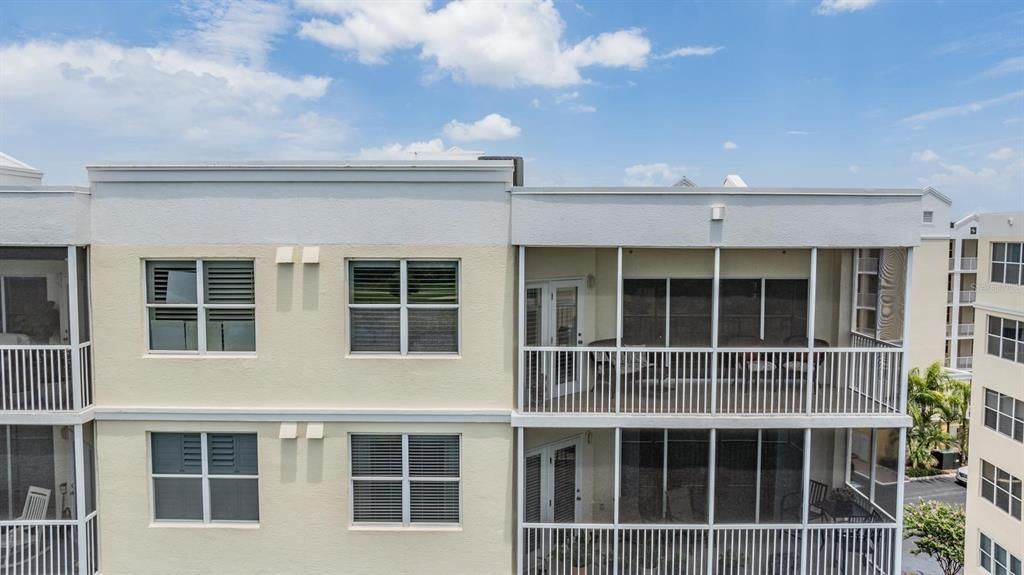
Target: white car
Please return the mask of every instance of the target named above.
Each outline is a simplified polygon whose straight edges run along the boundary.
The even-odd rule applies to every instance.
[[[958,484],[966,487],[967,483],[968,471],[968,466],[959,467],[956,473],[955,480]]]

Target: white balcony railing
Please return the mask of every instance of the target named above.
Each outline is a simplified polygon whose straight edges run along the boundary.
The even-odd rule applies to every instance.
[[[973,369],[973,357],[958,357],[956,364],[957,369],[966,369],[968,370]]]
[[[524,348],[524,413],[613,413],[679,415],[704,414],[753,415],[823,413],[883,414],[900,412],[898,404],[902,350],[894,345],[857,334],[851,348],[733,348],[531,347]],[[809,375],[814,369],[814,384],[809,385]]]
[[[977,269],[978,261],[978,257],[961,257],[960,262],[960,271],[973,271]]]
[[[75,349],[68,345],[0,346],[0,412],[48,412],[75,411],[92,404],[91,347],[90,343],[82,343]],[[78,354],[80,369],[76,382],[71,354]],[[80,405],[76,404],[76,395],[80,396]]]
[[[798,525],[742,525],[728,526],[644,525],[560,524],[525,524],[521,535],[523,540],[522,574],[527,575],[610,575],[614,573],[626,575],[794,575],[803,572],[813,575],[894,575],[895,553],[900,552],[894,525],[810,525],[806,531]],[[807,536],[806,556],[802,553],[804,536]]]
[[[78,573],[78,522],[71,520],[53,521],[0,522],[0,542],[2,553],[0,557],[0,573],[23,574],[71,575]]]
[[[959,299],[960,303],[972,303],[976,301],[976,291],[960,291],[960,297]]]
[[[957,328],[957,332],[958,336],[965,337],[969,337],[974,335],[975,331],[975,325],[972,323],[968,324],[959,324]]]

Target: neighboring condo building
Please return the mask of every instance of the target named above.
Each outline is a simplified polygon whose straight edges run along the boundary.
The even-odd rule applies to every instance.
[[[929,211],[942,198],[919,190],[749,188],[733,177],[728,187],[610,188],[534,188],[522,186],[521,160],[484,158],[446,161],[319,163],[106,164],[89,166],[90,188],[45,188],[22,180],[0,188],[0,270],[5,314],[0,352],[0,413],[6,436],[0,573],[398,573],[749,574],[900,573],[906,386],[920,268]]]
[[[976,318],[974,304],[977,296],[979,236],[983,233],[979,214],[972,214],[950,224],[950,236],[948,248],[947,310],[946,319],[945,366],[950,369],[969,372],[973,370],[975,323]]]
[[[973,343],[973,365],[969,471],[967,492],[966,573],[1024,573],[1021,562],[1024,558],[1024,525],[1022,521],[1022,480],[1024,476],[1024,270],[1024,212],[974,214],[957,223],[974,230],[967,253],[977,258],[976,275],[976,299],[973,303],[975,332]]]

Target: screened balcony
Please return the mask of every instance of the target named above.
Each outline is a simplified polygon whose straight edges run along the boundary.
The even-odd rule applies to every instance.
[[[91,359],[88,306],[88,257],[86,248],[18,247],[0,247],[0,413],[21,412],[65,412],[78,411],[92,404]]]
[[[525,429],[522,496],[521,573],[742,574],[853,573],[895,575],[900,542],[896,519],[899,430],[795,429],[696,430],[656,429]]]
[[[92,574],[98,571],[97,519],[95,493],[94,444],[93,424],[62,426],[0,425],[0,573],[53,575]]]
[[[525,248],[520,251],[522,276],[520,412],[530,414],[647,414],[660,415],[899,414],[903,355],[903,307],[907,291],[907,250],[807,249],[776,250]]]

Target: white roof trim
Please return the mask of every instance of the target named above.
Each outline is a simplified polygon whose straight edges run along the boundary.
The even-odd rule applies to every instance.
[[[4,169],[23,172],[35,175],[43,176],[43,172],[7,154],[0,152],[0,169]]]
[[[943,202],[948,205],[952,205],[952,199],[934,188],[929,186],[924,189],[924,195],[930,194],[934,196]]]

